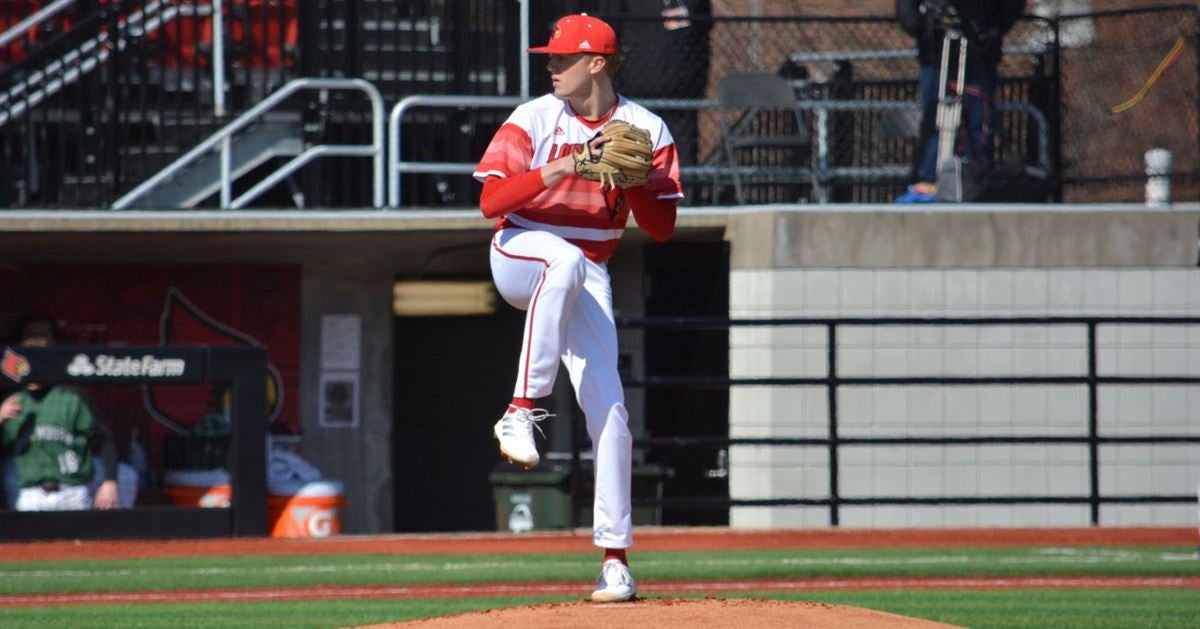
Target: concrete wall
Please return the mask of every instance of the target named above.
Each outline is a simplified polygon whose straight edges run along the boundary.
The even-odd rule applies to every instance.
[[[393,332],[391,296],[394,273],[389,263],[365,255],[305,264],[302,278],[302,360],[301,387],[305,395],[300,418],[304,436],[302,454],[327,476],[343,481],[348,502],[342,521],[346,532],[384,532],[393,530],[392,495],[392,414]],[[318,396],[320,372],[321,325],[324,315],[357,315],[362,320],[360,379],[361,425],[356,429],[322,427],[318,415]]]
[[[1062,211],[848,211],[840,212],[775,210],[732,214],[728,236],[732,244],[731,317],[1030,316],[1113,315],[1200,316],[1200,270],[1196,269],[1199,215],[1194,211],[1153,212],[1127,208],[1081,208]],[[842,497],[893,496],[1088,495],[1087,445],[989,446],[854,446],[841,449],[839,487]],[[839,393],[839,436],[1083,435],[1087,425],[1087,391],[1080,386],[924,387],[844,387]],[[1086,375],[1086,336],[1082,326],[843,328],[838,338],[839,376]],[[826,447],[737,447],[730,452],[732,498],[828,498],[830,490]],[[1102,326],[1097,334],[1101,375],[1200,375],[1200,327]],[[1101,495],[1194,494],[1200,474],[1200,445],[1107,445],[1101,447]],[[737,437],[827,437],[829,409],[825,387],[740,387],[731,392],[730,433]],[[1119,387],[1113,386],[1099,390],[1100,435],[1200,434],[1200,386]],[[736,328],[730,336],[731,377],[826,377],[828,346],[824,327]],[[840,524],[853,526],[1087,525],[1090,512],[1083,506],[844,507]],[[1099,521],[1109,525],[1189,525],[1195,522],[1196,504],[1102,507]],[[828,526],[829,508],[733,508],[730,523],[738,527]]]

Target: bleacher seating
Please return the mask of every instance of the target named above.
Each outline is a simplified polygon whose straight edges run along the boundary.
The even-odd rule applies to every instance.
[[[41,9],[43,2],[39,0],[0,0],[0,33],[6,32],[18,24],[27,16]],[[0,48],[0,68],[21,61],[27,53],[27,49],[36,43],[40,34],[38,28],[34,27],[26,30],[25,34],[12,41],[7,45]]]

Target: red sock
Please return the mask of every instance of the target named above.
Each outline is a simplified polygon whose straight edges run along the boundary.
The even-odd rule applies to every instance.
[[[537,408],[534,399],[514,397],[510,405],[510,406],[519,408],[532,409]]]
[[[605,549],[604,561],[612,559],[616,559],[620,561],[624,564],[628,565],[625,549]]]

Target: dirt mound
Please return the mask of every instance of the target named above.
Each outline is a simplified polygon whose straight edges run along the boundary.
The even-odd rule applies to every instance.
[[[782,627],[810,627],[828,629],[876,629],[880,627],[907,629],[946,629],[954,626],[931,621],[860,608],[812,602],[790,602],[755,599],[698,599],[657,598],[639,600],[631,603],[595,604],[585,602],[557,603],[499,609],[405,622],[373,625],[359,629],[486,629],[490,628],[559,629],[563,627],[609,629],[616,627],[636,627],[640,629],[659,629],[683,627],[702,627],[716,629],[778,629]]]

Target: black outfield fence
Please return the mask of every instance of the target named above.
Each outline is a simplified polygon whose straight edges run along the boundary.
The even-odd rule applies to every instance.
[[[619,320],[619,327],[665,331],[729,330],[733,328],[803,326],[824,328],[827,343],[825,377],[738,378],[700,375],[626,377],[625,386],[652,391],[662,389],[728,389],[741,386],[794,387],[798,386],[825,387],[828,403],[827,436],[818,438],[742,438],[657,435],[636,440],[635,448],[645,450],[652,461],[655,453],[680,449],[726,450],[735,446],[812,447],[828,451],[828,497],[806,498],[783,496],[744,500],[723,495],[693,496],[635,497],[635,504],[668,507],[723,509],[738,507],[828,507],[830,525],[839,525],[842,506],[952,505],[1088,505],[1090,524],[1099,526],[1101,505],[1128,504],[1183,504],[1196,502],[1196,494],[1161,495],[1147,492],[1134,495],[1101,493],[1101,446],[1141,444],[1200,444],[1200,434],[1104,435],[1100,429],[1099,391],[1105,386],[1200,386],[1199,376],[1131,376],[1101,375],[1098,363],[1097,329],[1103,326],[1200,326],[1200,317],[1032,317],[980,318],[934,317],[727,319],[723,318],[663,317]],[[838,331],[854,328],[883,326],[952,327],[1011,326],[1071,326],[1086,329],[1086,371],[1082,373],[1034,376],[921,377],[868,377],[839,375]],[[921,446],[1020,445],[1087,445],[1087,493],[1059,495],[1041,495],[843,496],[840,488],[845,474],[838,462],[845,449],[861,446]],[[838,392],[849,387],[913,387],[1012,386],[1085,386],[1087,394],[1086,430],[1078,434],[1040,435],[916,436],[892,435],[841,437]],[[585,498],[576,487],[572,497],[577,508]]]

